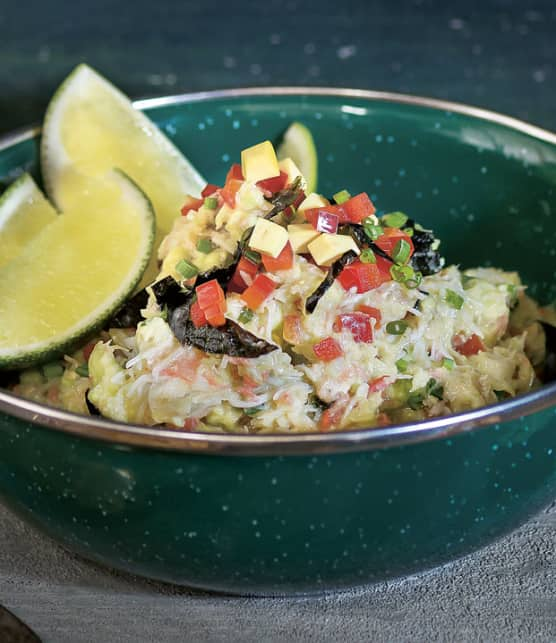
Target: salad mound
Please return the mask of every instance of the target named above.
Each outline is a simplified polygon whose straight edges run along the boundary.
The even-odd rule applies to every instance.
[[[160,273],[154,283],[131,298],[115,315],[100,336],[60,363],[22,372],[13,390],[21,395],[83,413],[97,414],[127,422],[212,432],[298,432],[339,430],[418,420],[474,408],[527,391],[538,383],[545,359],[545,334],[538,320],[544,314],[526,294],[517,273],[488,268],[461,270],[456,266],[445,266],[436,236],[401,211],[378,215],[367,193],[352,195],[342,189],[330,199],[306,191],[306,181],[291,158],[279,162],[269,141],[243,150],[241,164],[233,164],[222,187],[207,184],[200,198],[189,197],[158,250]]]

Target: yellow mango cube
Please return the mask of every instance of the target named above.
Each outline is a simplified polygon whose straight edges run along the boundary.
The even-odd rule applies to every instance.
[[[303,223],[301,224],[290,224],[287,228],[290,243],[294,252],[300,254],[308,252],[308,244],[319,236],[320,232],[316,230],[310,223]]]
[[[288,231],[283,227],[277,224],[262,218],[258,218],[249,242],[249,247],[256,251],[270,256],[276,258],[281,252],[288,241]]]
[[[346,252],[352,250],[359,256],[360,250],[351,236],[339,234],[332,234],[324,233],[308,244],[308,249],[318,266],[329,266]]]
[[[242,172],[244,179],[254,182],[274,177],[279,176],[280,172],[279,166],[275,151],[271,142],[267,140],[251,147],[244,149],[241,153],[241,162]]]

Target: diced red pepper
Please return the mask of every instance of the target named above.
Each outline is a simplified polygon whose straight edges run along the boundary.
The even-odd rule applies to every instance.
[[[350,331],[356,343],[371,343],[373,340],[373,336],[372,327],[369,315],[362,312],[355,312],[337,315],[333,327],[334,331],[339,332],[343,329],[346,329]]]
[[[192,322],[196,328],[201,327],[208,324],[205,314],[201,308],[197,300],[190,306],[190,317]]]
[[[346,214],[349,221],[353,223],[361,223],[362,220],[372,215],[376,212],[376,208],[366,193],[363,192],[350,198],[348,201],[344,202],[341,206]]]
[[[321,415],[319,422],[319,430],[323,432],[328,431],[334,427],[339,425],[343,417],[349,399],[345,394],[337,400],[327,409]]]
[[[333,337],[328,337],[313,345],[313,350],[317,358],[327,362],[335,359],[343,355],[342,349],[338,342]]]
[[[212,326],[216,327],[224,325],[226,323],[226,319],[224,313],[226,309],[225,302],[224,303],[224,308],[221,304],[221,302],[218,302],[203,310],[205,316],[208,323]]]
[[[220,188],[216,185],[208,183],[200,194],[204,197],[208,197],[218,190]]]
[[[259,265],[242,256],[237,265],[234,273],[228,285],[227,290],[229,292],[242,293],[252,282],[259,269]]]
[[[316,208],[312,208],[305,211],[304,214],[306,219],[315,229],[319,231],[333,234],[337,232],[340,219],[338,215],[328,211],[328,209]]]
[[[363,293],[380,286],[381,284],[391,280],[390,274],[385,272],[382,265],[378,266],[378,260],[376,264],[366,263],[356,260],[344,268],[337,278],[346,291],[355,286],[357,293]]]
[[[207,314],[207,310],[216,305],[218,305],[224,313],[226,309],[226,304],[225,295],[220,285],[216,279],[212,279],[196,287],[197,300],[201,309]]]
[[[382,376],[373,379],[368,382],[369,390],[370,393],[379,392],[387,388],[389,384],[389,380],[388,376]]]
[[[469,338],[465,339],[464,334],[456,334],[452,340],[452,344],[456,351],[465,356],[471,356],[485,350],[486,348],[483,342],[479,336],[473,333]]]
[[[371,317],[375,319],[375,329],[379,330],[381,323],[382,318],[380,310],[374,307],[362,304],[357,306],[357,310],[366,314]]]
[[[285,315],[283,326],[282,335],[284,340],[291,344],[300,344],[302,337],[302,323],[301,316],[296,314]]]
[[[198,418],[186,418],[183,424],[182,428],[186,431],[193,431],[198,428],[200,422]]]
[[[225,203],[231,208],[235,208],[235,197],[243,182],[243,177],[240,164],[233,164],[227,174],[225,184],[221,191],[221,195]]]
[[[182,216],[186,216],[192,210],[196,211],[204,204],[204,199],[196,199],[188,195],[186,198],[186,201],[181,209]]]
[[[278,176],[265,179],[261,180],[256,183],[259,188],[264,191],[267,191],[273,194],[281,190],[286,186],[287,182],[288,176],[286,172],[280,171],[280,174]]]
[[[252,284],[245,290],[241,294],[241,298],[251,310],[256,310],[276,288],[276,283],[264,274],[259,273],[255,278]]]
[[[287,270],[293,267],[294,259],[294,253],[290,242],[288,241],[278,256],[274,258],[268,255],[262,255],[262,262],[265,268],[269,272],[273,272],[281,270]]]
[[[88,362],[89,358],[97,343],[97,341],[92,341],[85,345],[83,349],[83,355],[85,362]]]
[[[306,196],[306,195],[304,191],[300,191],[299,195],[293,203],[294,208],[298,208],[301,203],[305,200]]]
[[[401,230],[397,228],[384,228],[384,232],[374,243],[391,257],[398,242],[403,238],[410,246],[410,258],[414,251],[414,247],[411,238]]]

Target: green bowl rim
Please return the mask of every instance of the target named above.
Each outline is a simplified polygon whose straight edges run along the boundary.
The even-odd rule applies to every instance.
[[[189,432],[129,424],[103,418],[81,415],[40,404],[0,389],[0,411],[26,421],[51,429],[79,436],[128,446],[216,455],[306,455],[380,449],[445,438],[526,416],[556,405],[556,382],[526,394],[498,403],[461,413],[401,425],[326,433],[245,435]],[[134,101],[135,107],[142,110],[186,103],[230,98],[276,96],[325,96],[412,105],[456,113],[499,124],[556,146],[556,134],[523,121],[492,111],[464,104],[418,96],[371,90],[321,87],[251,87],[190,93],[150,98]],[[0,151],[34,137],[41,132],[39,126],[19,130],[0,138]]]

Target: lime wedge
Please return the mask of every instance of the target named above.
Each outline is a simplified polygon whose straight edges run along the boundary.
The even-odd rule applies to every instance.
[[[0,254],[0,269],[18,255],[28,242],[33,238],[48,224],[55,220],[58,214],[37,188],[32,178],[28,174],[24,174],[19,178],[0,196],[0,235],[2,250]]]
[[[152,203],[156,214],[157,230],[156,248],[171,228],[174,221],[179,215],[186,194],[199,195],[206,182],[163,133],[142,113],[134,109],[127,97],[90,67],[82,63],[69,75],[53,96],[46,111],[41,144],[41,165],[47,193],[55,205],[62,211],[67,211],[68,197],[75,189],[74,177],[77,172],[91,177],[102,175],[113,167],[118,167],[140,186]],[[149,272],[156,274],[156,263],[154,258]]]
[[[133,290],[141,278],[152,252],[155,224],[154,212],[148,199],[130,179],[120,172],[112,171],[104,178],[81,180],[80,185],[89,184],[88,198],[83,200],[77,209],[50,218],[38,233],[31,237],[12,259],[0,268],[0,368],[19,368],[50,359],[69,349],[78,341],[102,325]],[[36,213],[45,221],[52,213],[52,208],[29,177],[11,188],[10,198],[22,202],[21,210],[16,211],[11,218],[27,217],[27,200],[44,204],[44,209],[37,207]],[[0,246],[4,245],[4,233],[0,231]]]
[[[299,122],[293,122],[284,133],[283,138],[277,149],[277,155],[280,160],[290,157],[301,171],[307,183],[307,193],[315,192],[317,188],[318,174],[318,163],[317,152],[313,137],[310,131],[306,126]]]

